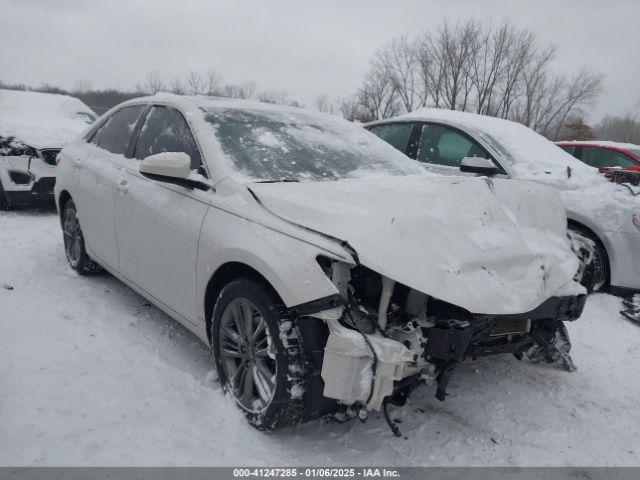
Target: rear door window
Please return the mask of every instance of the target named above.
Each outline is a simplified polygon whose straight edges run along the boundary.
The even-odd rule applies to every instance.
[[[627,156],[617,151],[599,147],[583,147],[582,160],[587,164],[595,168],[612,167],[624,167],[622,168],[637,164],[634,160]]]
[[[104,149],[115,154],[124,154],[126,150],[127,145],[141,113],[145,107],[144,105],[131,105],[123,108],[114,113],[100,128],[91,140],[91,142]]]
[[[413,123],[394,123],[396,124],[377,125],[370,128],[370,131],[403,153],[407,153],[407,149],[413,128]]]
[[[151,155],[164,152],[182,152],[188,154],[191,160],[191,169],[199,169],[202,165],[202,159],[195,140],[186,121],[180,112],[172,108],[164,106],[153,106],[148,115],[142,128],[135,148],[134,157],[141,160]]]

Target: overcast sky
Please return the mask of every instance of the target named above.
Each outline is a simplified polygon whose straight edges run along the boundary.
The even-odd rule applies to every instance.
[[[260,90],[287,90],[292,98],[311,106],[318,94],[325,93],[335,98],[347,95],[359,86],[373,52],[394,37],[406,34],[413,35],[435,27],[446,17],[452,21],[469,18],[500,20],[506,16],[519,26],[533,29],[542,43],[554,43],[559,49],[556,64],[557,70],[572,73],[585,64],[606,75],[604,93],[592,112],[592,121],[607,113],[620,114],[640,110],[640,0],[546,0],[350,1],[256,0],[252,1],[174,0],[113,0],[101,2],[74,0],[0,0],[0,80],[9,83],[24,83],[35,86],[45,82],[72,89],[78,80],[89,81],[94,88],[114,87],[128,89],[143,83],[147,72],[158,69],[167,80],[193,69],[204,71],[214,67],[228,84],[254,80]]]

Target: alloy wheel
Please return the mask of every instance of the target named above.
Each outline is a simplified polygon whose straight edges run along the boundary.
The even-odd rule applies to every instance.
[[[82,234],[76,212],[73,208],[68,208],[65,212],[63,230],[65,251],[68,260],[73,267],[78,264],[82,251]]]
[[[219,340],[221,363],[228,383],[228,387],[242,408],[253,413],[259,413],[268,407],[274,395],[276,386],[276,364],[273,343],[270,337],[266,321],[253,303],[245,298],[236,298],[228,304],[222,314],[220,323]]]

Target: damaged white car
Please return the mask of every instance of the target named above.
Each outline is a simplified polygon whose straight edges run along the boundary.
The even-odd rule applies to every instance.
[[[96,118],[93,111],[78,99],[64,95],[0,89],[0,209],[25,204],[52,202],[55,179],[56,157],[64,144],[75,138]]]
[[[389,401],[401,404],[419,382],[434,382],[438,399],[444,399],[451,374],[463,359],[506,353],[559,364],[572,371],[567,332],[562,322],[579,318],[585,301],[584,289],[573,278],[579,265],[566,236],[566,217],[558,194],[546,186],[516,181],[490,181],[433,175],[370,133],[338,117],[259,103],[208,98],[161,95],[126,102],[106,113],[85,135],[63,148],[55,191],[68,261],[82,275],[103,267],[158,306],[212,347],[220,380],[254,427],[270,431],[341,409],[361,414],[385,407]]]

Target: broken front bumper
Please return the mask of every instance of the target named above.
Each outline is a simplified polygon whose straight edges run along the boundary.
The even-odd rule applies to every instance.
[[[21,156],[0,157],[0,180],[6,201],[10,205],[15,205],[52,202],[54,197],[53,191],[55,183],[55,165],[50,164],[42,158]]]
[[[33,182],[30,189],[12,190],[5,190],[5,196],[9,205],[35,204],[33,203],[41,204],[52,203],[54,200],[54,195],[53,190],[55,183],[55,177],[46,177]]]
[[[367,334],[347,328],[336,320],[328,321],[330,333],[324,353],[322,376],[325,383],[324,396],[338,400],[347,405],[360,404],[369,409],[380,409],[386,397],[393,395],[400,381],[411,376],[417,379],[435,379],[438,385],[436,395],[437,399],[444,400],[448,383],[454,370],[464,359],[498,354],[511,353],[519,356],[540,345],[540,359],[568,357],[568,350],[556,353],[551,343],[556,341],[558,332],[562,329],[564,321],[573,321],[581,315],[586,299],[586,295],[552,297],[532,311],[515,315],[501,315],[467,314],[466,318],[437,318],[434,325],[424,330],[426,345],[423,352],[416,352],[400,342],[378,334]]]

